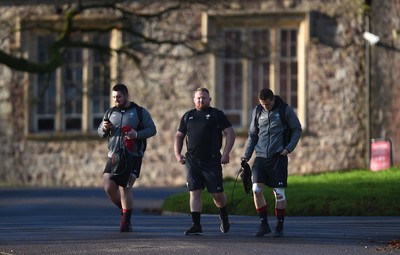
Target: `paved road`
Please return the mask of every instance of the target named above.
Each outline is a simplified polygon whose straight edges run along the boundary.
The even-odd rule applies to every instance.
[[[9,254],[94,254],[98,255],[109,254],[172,254],[176,255],[239,254],[309,255],[314,254],[323,255],[400,254],[400,250],[392,248],[388,243],[393,240],[400,240],[400,217],[286,217],[285,237],[279,238],[268,237],[258,238],[251,237],[258,223],[255,217],[241,216],[231,216],[231,230],[227,235],[219,232],[219,220],[217,215],[203,215],[202,220],[204,236],[189,237],[183,235],[183,231],[190,225],[191,220],[188,215],[177,215],[161,216],[153,212],[157,212],[166,196],[185,190],[180,188],[162,189],[136,188],[134,191],[135,203],[133,222],[134,233],[120,233],[118,229],[119,221],[119,213],[107,199],[101,188],[87,189],[0,189],[0,255]]]

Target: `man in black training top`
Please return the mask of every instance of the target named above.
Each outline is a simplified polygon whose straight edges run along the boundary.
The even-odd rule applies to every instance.
[[[221,222],[220,227],[221,232],[227,233],[230,228],[226,204],[226,197],[223,188],[223,177],[221,164],[229,164],[229,154],[234,144],[235,138],[235,133],[230,122],[222,111],[215,108],[210,107],[211,98],[209,92],[206,88],[198,88],[194,94],[194,100],[195,108],[185,113],[181,119],[179,127],[175,137],[174,146],[175,156],[178,162],[186,165],[187,182],[187,186],[190,193],[190,207],[193,224],[192,227],[185,231],[185,235],[202,235],[203,231],[200,222],[202,207],[202,192],[205,187],[213,198],[215,205],[220,209],[220,218]],[[181,154],[184,140],[187,136],[187,151],[185,156]],[[222,132],[226,139],[222,155],[220,151],[222,146]]]
[[[260,104],[254,108],[244,157],[245,162],[249,161],[255,149],[256,155],[252,168],[253,196],[256,210],[261,222],[258,231],[253,235],[259,237],[263,236],[271,232],[267,218],[267,204],[264,195],[264,189],[265,185],[273,189],[275,197],[275,214],[277,218],[277,224],[275,228],[274,236],[278,237],[283,235],[283,225],[286,207],[285,187],[287,187],[288,167],[288,159],[287,155],[294,150],[301,136],[302,130],[299,120],[292,107],[286,104],[279,96],[275,96],[273,92],[269,89],[262,89],[258,97]],[[285,135],[288,131],[291,135]]]

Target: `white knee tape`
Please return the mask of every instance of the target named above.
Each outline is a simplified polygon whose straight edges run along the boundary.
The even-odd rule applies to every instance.
[[[274,192],[276,200],[276,201],[280,202],[278,201],[284,201],[286,200],[285,193],[285,189],[283,188],[274,188]]]
[[[262,189],[259,185],[256,184],[258,183],[253,183],[253,184],[252,188],[254,193],[259,193],[263,190]]]

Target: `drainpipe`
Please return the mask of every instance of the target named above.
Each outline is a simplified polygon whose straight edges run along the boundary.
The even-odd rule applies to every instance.
[[[366,98],[366,130],[366,169],[369,169],[370,155],[370,143],[371,137],[370,128],[371,130],[370,123],[370,71],[370,43],[366,41],[365,46],[365,54],[366,58],[365,69],[365,76]],[[368,15],[366,15],[365,18],[365,31],[368,32],[370,28],[370,19]]]
[[[365,31],[363,34],[364,39],[366,40],[365,47],[365,54],[366,58],[365,69],[365,76],[366,98],[366,137],[366,169],[369,169],[369,165],[371,153],[370,150],[371,132],[370,99],[371,101],[370,94],[371,84],[370,80],[371,74],[371,46],[374,46],[381,39],[377,35],[370,33],[370,19],[369,14],[365,14]],[[365,4],[372,5],[372,0],[367,0]]]

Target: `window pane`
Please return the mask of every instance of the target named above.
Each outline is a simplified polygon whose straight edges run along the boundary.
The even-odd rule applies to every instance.
[[[109,108],[110,104],[110,70],[109,63],[110,59],[109,54],[98,51],[92,50],[90,54],[93,56],[91,78],[89,84],[91,88],[91,114],[90,129],[95,130],[101,121],[103,115],[105,111]],[[110,45],[110,36],[101,34],[93,34],[91,38],[92,42],[100,43],[103,45]]]
[[[42,118],[38,119],[38,130],[41,131],[50,131],[55,129],[55,119],[53,118]]]
[[[66,118],[65,121],[65,126],[66,130],[80,130],[81,128],[82,123],[81,122],[81,118],[79,117],[75,117],[77,118]]]
[[[297,53],[297,45],[291,45],[290,48],[290,55],[292,56],[296,56],[297,55],[296,51]]]
[[[280,44],[281,50],[281,57],[287,57],[288,55],[288,49],[287,51],[288,45],[287,36],[287,32],[286,30],[282,30],[281,33],[281,40]]]
[[[280,90],[278,94],[286,101],[288,101],[287,99],[288,95],[287,90],[287,79],[286,81],[285,77],[281,77],[280,82]]]
[[[64,92],[63,96],[64,110],[64,126],[63,124],[65,130],[80,130],[82,122],[82,102],[83,80],[83,50],[80,48],[71,48],[66,51],[66,57],[68,61],[63,68],[63,86]],[[77,34],[75,39],[80,40],[79,36]]]
[[[228,58],[237,58],[241,57],[242,53],[242,47],[241,32],[239,31],[226,31],[224,36],[225,42],[225,57]]]
[[[269,62],[265,62],[267,61],[261,63],[257,62],[253,62],[252,67],[252,85],[251,89],[252,93],[251,98],[252,98],[251,103],[252,103],[251,107],[255,106],[255,105],[259,104],[258,95],[259,91],[264,88],[269,88]]]
[[[232,104],[233,106],[232,108],[237,110],[241,109],[242,103],[242,85],[243,77],[242,64],[240,63],[236,63],[235,66],[235,79],[233,96],[231,100],[232,100]]]
[[[228,114],[230,113],[226,114],[227,116],[227,117],[232,124],[233,125],[240,125],[241,123],[241,115],[239,114]]]
[[[292,76],[296,76],[297,74],[297,62],[293,62],[292,60],[291,67],[291,74]]]
[[[290,47],[291,49],[290,53],[291,51],[291,56],[296,56],[297,54],[297,30],[293,30],[295,29],[291,30],[290,35],[290,45],[291,43]]]
[[[50,55],[49,51],[51,44],[55,42],[55,38],[52,36],[38,36],[37,39],[37,47],[38,57],[38,61],[43,63],[44,62],[48,61],[50,59]]]
[[[45,131],[54,130],[55,128],[56,92],[56,86],[55,71],[50,73],[45,73],[36,75],[36,85],[34,93],[33,100],[35,107],[35,113],[36,124],[35,128],[39,131]],[[36,43],[37,47],[38,61],[42,63],[48,61],[50,57],[49,50],[50,46],[55,40],[53,36],[38,36]]]
[[[270,86],[270,63],[271,62],[267,61],[263,63],[263,88],[269,88]],[[260,88],[259,88],[260,90],[262,89]]]
[[[37,80],[36,93],[35,97],[37,102],[36,107],[36,113],[40,115],[41,114],[54,114],[55,112],[55,100],[56,96],[55,79],[55,73],[53,72],[49,74],[41,74],[37,75]]]
[[[298,83],[297,76],[298,71],[297,54],[297,29],[282,29],[280,33],[280,40],[278,44],[281,48],[281,54],[279,58],[280,59],[279,70],[279,95],[287,102],[297,108]]]
[[[224,32],[224,42],[225,46],[224,51],[225,52],[223,62],[223,87],[224,91],[223,98],[223,107],[228,117],[236,114],[240,114],[240,110],[242,106],[243,72],[243,66],[240,59],[239,59],[242,55],[243,51],[242,46],[242,35],[240,30],[228,30]]]
[[[102,121],[103,120],[102,117],[97,117],[93,118],[93,119],[91,124],[93,128],[93,129],[98,127],[98,126]]]
[[[242,102],[242,78],[243,80],[242,71],[242,63],[228,62],[224,64],[224,110],[237,110],[241,108]]]
[[[259,91],[263,88],[268,88],[270,84],[269,83],[270,55],[271,51],[270,32],[268,29],[253,29],[250,34],[249,40],[248,44],[253,45],[254,47],[251,69],[252,76],[251,89],[251,104],[250,108],[258,104],[259,104],[258,95]]]
[[[296,94],[297,96],[296,90],[297,92],[297,85],[298,81],[296,77],[292,77],[291,82],[291,88],[292,94]]]
[[[285,77],[287,74],[287,63],[285,62],[281,62],[280,65],[280,75],[281,77]]]
[[[253,58],[269,58],[270,54],[270,43],[269,39],[270,35],[269,34],[269,30],[253,30],[251,33],[251,38],[249,43],[247,44],[252,45],[253,53]]]
[[[296,95],[292,95],[291,100],[291,106],[295,109],[299,108],[298,107],[298,96]]]
[[[76,113],[82,113],[82,88],[83,90],[82,83],[82,67],[78,67],[72,68],[74,67],[65,66],[64,87],[64,95],[65,111],[66,115]]]

